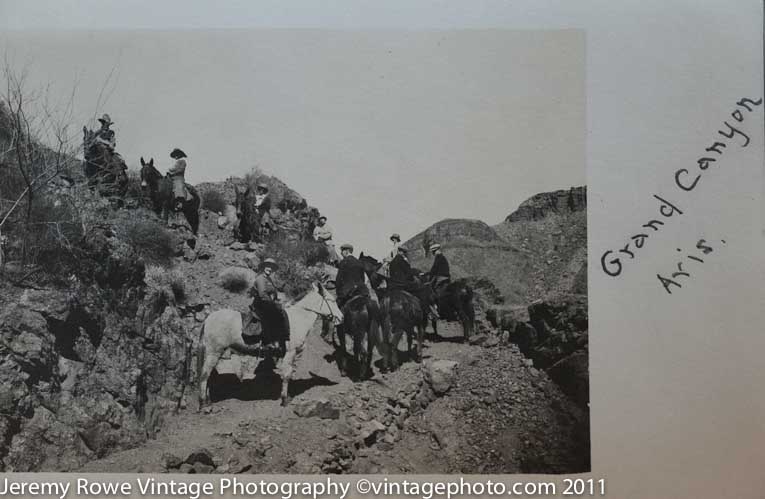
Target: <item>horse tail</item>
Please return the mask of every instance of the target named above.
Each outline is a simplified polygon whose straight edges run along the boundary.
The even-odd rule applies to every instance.
[[[197,385],[198,387],[203,368],[205,359],[206,350],[204,342],[205,324],[204,322],[201,327],[197,347],[197,355],[196,364],[197,370],[196,375]]]

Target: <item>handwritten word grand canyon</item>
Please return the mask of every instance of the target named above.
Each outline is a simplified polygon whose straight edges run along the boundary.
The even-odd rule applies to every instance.
[[[674,174],[674,187],[684,194],[693,191],[703,179],[704,173],[723,159],[727,150],[736,146],[747,148],[752,140],[744,129],[745,119],[763,103],[763,99],[755,100],[748,98],[743,98],[737,102],[729,120],[725,120],[713,141],[704,151],[694,167],[686,167],[676,170]],[[612,277],[620,276],[627,261],[635,259],[639,251],[649,239],[658,235],[669,220],[681,217],[684,213],[676,199],[669,200],[656,194],[651,195],[657,202],[657,214],[641,226],[621,248],[608,250],[603,253],[600,260],[603,272]],[[669,279],[657,273],[657,280],[667,292],[671,294],[670,286],[682,287],[680,283]],[[673,278],[689,277],[680,264],[680,269]],[[701,238],[699,244],[704,245]],[[699,259],[695,257],[690,260]]]

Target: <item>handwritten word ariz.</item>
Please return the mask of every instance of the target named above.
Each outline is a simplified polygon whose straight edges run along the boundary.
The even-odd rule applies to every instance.
[[[693,264],[697,266],[704,263],[705,260],[701,257],[714,251],[712,247],[704,239],[700,239],[697,243],[695,248],[701,251],[696,255],[685,255],[677,264],[677,270],[668,277],[657,274],[656,276],[666,291],[672,295],[671,286],[683,288],[679,281],[682,279],[687,279],[691,277],[690,268]],[[728,244],[722,239],[719,241],[723,244]],[[678,253],[683,251],[679,248],[677,248]],[[694,262],[692,265],[690,262]]]
[[[739,124],[744,122],[747,114],[753,112],[756,106],[762,106],[763,99],[755,100],[748,98],[742,98],[736,103],[736,107],[731,114],[731,120],[725,120],[723,130],[718,130],[718,134],[722,139],[714,139],[714,143],[705,149],[705,153],[697,161],[697,168],[701,172],[691,179],[691,172],[686,168],[681,168],[676,171],[674,178],[676,188],[680,189],[680,193],[688,193],[695,188],[701,179],[703,172],[716,163],[723,156],[729,145],[737,142],[740,147],[747,147],[751,141],[750,137],[744,132]],[[609,249],[602,254],[600,261],[603,272],[609,276],[614,277],[621,275],[623,270],[623,260],[627,257],[634,259],[636,255],[636,250],[642,248],[650,235],[654,235],[660,231],[660,227],[665,225],[665,220],[676,215],[684,215],[678,203],[670,201],[656,194],[652,196],[660,202],[658,210],[661,216],[656,216],[641,226],[641,230],[630,237],[630,241],[618,250]]]

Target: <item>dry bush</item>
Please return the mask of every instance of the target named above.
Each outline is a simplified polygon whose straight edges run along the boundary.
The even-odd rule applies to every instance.
[[[310,288],[311,283],[322,279],[323,273],[315,264],[324,262],[328,257],[328,253],[324,244],[313,241],[292,240],[285,237],[274,237],[260,250],[261,260],[272,257],[279,265],[277,276],[285,294],[292,299],[298,299]]]
[[[242,268],[232,267],[224,270],[219,277],[221,286],[229,291],[237,293],[244,291],[250,286],[250,270]]]
[[[166,304],[173,304],[183,302],[186,298],[185,280],[183,274],[177,270],[169,270],[163,267],[156,265],[151,265],[146,268],[144,279],[146,286],[147,297],[158,302],[163,302]]]
[[[167,265],[176,252],[177,242],[173,234],[159,220],[148,218],[138,218],[132,216],[128,218],[122,218],[117,221],[115,229],[118,238],[125,243],[141,258],[150,263]]]
[[[214,189],[204,190],[202,196],[202,208],[203,208],[216,213],[223,213],[226,211],[227,203],[222,193]]]

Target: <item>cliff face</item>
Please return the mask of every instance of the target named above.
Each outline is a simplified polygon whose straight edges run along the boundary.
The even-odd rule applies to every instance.
[[[586,187],[573,187],[568,190],[560,190],[552,192],[538,194],[530,198],[521,204],[517,210],[512,213],[505,219],[505,223],[510,223],[524,221],[540,220],[552,215],[565,215],[586,210]]]
[[[575,187],[571,189],[538,194],[525,201],[501,223],[492,227],[478,220],[449,219],[438,222],[405,243],[414,266],[422,270],[428,270],[432,264],[432,258],[425,249],[434,242],[439,242],[451,265],[454,278],[467,277],[488,279],[498,289],[508,304],[526,304],[551,294],[564,293],[586,294],[586,187]]]

